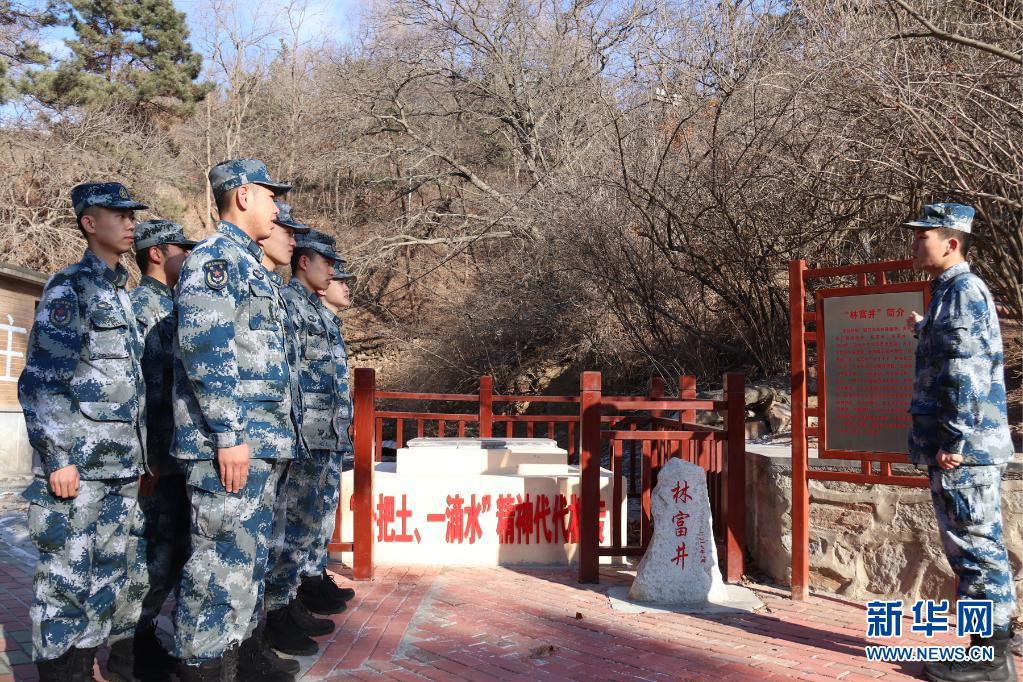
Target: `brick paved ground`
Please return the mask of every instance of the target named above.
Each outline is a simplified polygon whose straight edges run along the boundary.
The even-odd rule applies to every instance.
[[[863,607],[823,596],[793,603],[780,588],[752,585],[766,606],[757,614],[698,616],[666,613],[628,614],[613,610],[602,591],[613,585],[628,584],[629,576],[605,569],[600,586],[579,586],[569,571],[494,569],[383,567],[372,582],[356,584],[357,594],[346,612],[334,617],[338,627],[331,636],[320,638],[321,655],[301,659],[304,680],[351,678],[461,680],[534,679],[604,680],[609,679],[692,680],[888,680],[911,679],[919,673],[919,664],[869,663],[863,657],[865,614]],[[24,534],[24,513],[5,505],[0,492],[0,680],[35,679],[34,667],[29,662],[30,639],[28,611],[33,556]],[[927,644],[954,643],[953,637],[938,637]],[[903,644],[926,643],[922,637],[904,639]]]

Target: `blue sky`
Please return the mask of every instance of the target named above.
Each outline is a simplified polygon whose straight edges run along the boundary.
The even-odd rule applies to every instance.
[[[327,43],[346,43],[352,39],[358,27],[358,17],[371,0],[291,0],[292,5],[305,5],[306,10],[299,37],[299,43],[305,47],[313,47]],[[282,36],[289,34],[287,22],[272,21],[289,0],[257,0],[256,4],[247,0],[218,0],[236,4],[244,8],[233,17],[239,30],[244,31],[253,27],[253,22],[262,22],[262,29],[272,28],[280,30]],[[204,16],[213,0],[174,0],[175,7],[186,14],[193,48],[206,56],[204,36],[206,20]],[[39,37],[41,47],[58,60],[70,53],[63,41],[74,34],[70,27],[46,28]],[[24,107],[22,102],[16,99],[0,105],[0,125],[15,124],[25,116],[33,116],[32,111]],[[275,36],[264,41],[268,54],[272,54],[279,44]],[[202,78],[216,80],[216,73],[204,73]],[[32,5],[34,0],[26,0],[25,4]]]
[[[300,35],[300,41],[317,43],[321,39],[342,43],[350,41],[358,25],[358,16],[368,0],[304,0],[306,8],[305,18]],[[210,0],[174,0],[175,6],[187,15],[193,48],[203,53],[204,13],[210,5]],[[267,22],[270,14],[284,6],[287,0],[263,0],[255,5],[260,9],[250,13],[253,6],[240,2],[246,9],[236,19],[241,23],[252,21]],[[46,30],[41,39],[43,49],[58,58],[68,53],[63,41],[73,33],[66,27],[56,27]],[[288,26],[281,24],[281,28],[286,30]]]

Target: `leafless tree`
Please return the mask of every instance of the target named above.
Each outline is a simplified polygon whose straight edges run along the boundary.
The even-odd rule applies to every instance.
[[[118,178],[154,203],[157,214],[182,220],[195,235],[211,229],[215,215],[204,175],[219,159],[256,155],[296,186],[290,198],[300,219],[335,236],[361,280],[347,329],[355,350],[389,366],[387,380],[467,386],[480,371],[493,373],[504,387],[526,390],[555,386],[582,367],[601,367],[626,384],[654,368],[668,376],[684,372],[716,379],[724,368],[771,376],[785,371],[788,359],[787,261],[798,257],[818,266],[905,257],[906,233],[896,226],[930,201],[960,200],[978,207],[978,265],[1011,315],[1023,311],[1020,270],[1023,254],[1021,11],[1019,0],[885,0],[695,0],[580,0],[398,0],[369,7],[362,31],[344,46],[323,35],[305,0],[243,8],[230,0],[205,0],[198,45],[207,56],[206,76],[219,85],[192,119],[159,131],[144,129],[112,111],[75,111],[60,119],[27,119],[0,129],[5,202],[0,208],[0,258],[52,271],[76,257],[80,244],[65,194],[72,183],[90,177]]]

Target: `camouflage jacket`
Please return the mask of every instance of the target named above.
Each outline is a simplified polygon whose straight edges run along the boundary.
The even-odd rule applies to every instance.
[[[171,455],[182,460],[214,459],[217,449],[248,443],[254,459],[292,458],[295,445],[295,431],[291,416],[292,400],[283,307],[270,280],[270,272],[261,265],[262,249],[237,226],[221,220],[215,233],[195,247],[184,262],[176,289],[177,327],[173,396],[175,427]]]
[[[91,480],[130,478],[143,472],[145,437],[145,386],[141,367],[142,341],[135,324],[131,304],[126,290],[127,274],[120,265],[114,271],[88,249],[81,261],[53,275],[44,289],[28,343],[25,366],[18,383],[19,397],[24,413],[30,442],[34,451],[34,471],[42,476],[72,464],[77,467],[81,478]]]
[[[916,326],[918,339],[914,385],[910,411],[914,416],[914,430],[910,438],[910,458],[917,463],[932,464],[939,449],[963,455],[965,464],[982,465],[1000,464],[1010,460],[1013,450],[1008,426],[1002,343],[995,306],[989,290],[980,278],[970,272],[968,264],[964,262],[948,269],[931,283],[931,300],[925,316]]]
[[[340,335],[332,314],[324,307],[316,293],[307,288],[295,277],[282,290],[290,319],[295,328],[298,342],[300,378],[303,409],[301,421],[306,444],[312,450],[336,451],[342,449],[347,439],[347,426],[338,422],[341,415],[350,416],[350,408],[347,403],[348,386],[347,377],[347,359],[338,341]]]
[[[144,349],[141,362],[146,388],[147,461],[150,469],[164,475],[181,474],[176,461],[169,456],[174,427],[172,399],[173,373],[173,348],[176,322],[172,289],[165,284],[145,274],[141,279],[139,285],[131,291],[130,296],[139,330],[144,341]]]
[[[298,331],[288,308],[285,293],[287,289],[283,282],[283,278],[275,272],[270,272],[270,281],[274,286],[279,304],[285,312],[283,319],[285,324],[287,352],[292,399],[291,418],[296,435],[295,458],[302,458],[308,455],[309,448],[303,431],[304,399],[301,381],[301,351],[299,347]]]
[[[339,376],[343,376],[343,381],[339,391],[340,399],[335,419],[335,423],[341,436],[339,449],[343,452],[350,454],[353,450],[349,430],[353,417],[353,406],[351,392],[351,381],[346,344],[343,339],[342,322],[340,316],[332,316],[336,331],[335,342],[344,364],[343,374],[339,372]]]

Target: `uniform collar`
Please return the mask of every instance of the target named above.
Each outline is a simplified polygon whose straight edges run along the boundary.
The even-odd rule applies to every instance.
[[[268,277],[278,288],[283,286],[283,278],[276,271],[267,269]]]
[[[169,286],[148,275],[143,275],[140,280],[139,286],[147,286],[162,295],[169,297],[173,297],[173,291]]]
[[[263,256],[263,251],[259,244],[237,226],[230,222],[222,220],[218,224],[217,231],[226,236],[250,253],[261,264]]]
[[[127,272],[119,262],[115,269],[111,269],[107,264],[89,249],[87,248],[83,257],[82,262],[88,268],[95,273],[100,275],[116,287],[123,288],[127,285],[128,276]]]
[[[931,291],[933,292],[953,278],[964,273],[970,272],[969,262],[963,261],[947,269],[931,282]]]
[[[293,276],[287,284],[298,292],[305,296],[309,303],[315,305],[321,303],[319,295],[314,291],[307,288],[297,277]]]

